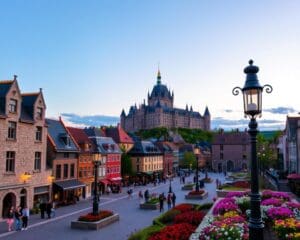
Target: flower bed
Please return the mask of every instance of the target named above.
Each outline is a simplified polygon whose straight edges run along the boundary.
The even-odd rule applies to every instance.
[[[103,219],[113,215],[113,212],[111,211],[105,210],[101,210],[98,215],[93,215],[93,213],[89,213],[85,215],[79,217],[78,220],[78,221],[93,222],[99,221]]]
[[[180,189],[185,190],[193,190],[193,189],[195,185],[194,183],[191,183],[187,184],[181,187],[183,188]]]
[[[155,240],[162,239],[166,240],[170,239],[175,240],[182,240],[189,239],[190,236],[201,222],[205,215],[207,210],[211,205],[206,204],[201,207],[201,205],[195,204],[180,204],[163,214],[153,220],[153,226],[158,226],[154,228],[150,227],[143,229],[136,233],[132,234],[129,238],[129,240]],[[203,211],[198,209],[205,209]]]
[[[207,197],[208,196],[208,192],[204,190],[199,190],[198,192],[194,190],[195,191],[190,191],[186,196],[185,194],[185,199],[203,199]]]
[[[247,192],[243,193],[238,192],[228,194],[228,196],[222,199],[217,200],[212,210],[212,215],[205,217],[203,221],[190,239],[197,239],[204,240],[208,239],[213,240],[217,239],[220,240],[226,239],[245,240],[249,239],[248,219],[250,211],[250,199]],[[291,200],[290,196],[286,193],[267,190],[262,192],[263,199],[261,208],[263,221],[265,221],[266,231],[271,229],[279,239],[295,240],[300,238],[300,221],[298,220],[300,216],[300,204]]]

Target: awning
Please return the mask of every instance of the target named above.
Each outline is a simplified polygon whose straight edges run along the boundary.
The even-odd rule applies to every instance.
[[[295,173],[293,174],[289,174],[287,177],[287,179],[300,179],[300,175]]]
[[[115,178],[110,178],[109,181],[119,181],[123,179],[120,177],[113,177]]]
[[[106,179],[103,179],[99,180],[99,182],[104,184],[105,185],[109,184],[110,182]]]
[[[58,182],[54,182],[55,186],[56,185],[64,190],[68,190],[73,189],[84,187],[86,186],[85,184],[81,182],[76,179],[72,179],[74,180],[67,180]]]

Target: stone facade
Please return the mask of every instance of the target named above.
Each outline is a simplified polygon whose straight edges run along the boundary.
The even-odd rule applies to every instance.
[[[188,109],[188,105],[185,109],[174,108],[174,92],[171,93],[166,86],[161,83],[161,79],[160,72],[158,72],[157,83],[154,87],[151,94],[148,93],[148,106],[145,102],[138,107],[135,105],[131,107],[128,114],[126,115],[124,110],[122,111],[121,116],[121,125],[124,130],[128,132],[132,132],[137,131],[141,129],[149,129],[157,127],[176,128],[190,128],[199,129],[210,130],[210,125],[211,117],[208,109],[206,106],[205,112],[203,116],[198,112],[193,111],[193,108]]]
[[[220,172],[243,170],[247,170],[250,166],[249,164],[251,156],[251,147],[250,140],[249,136],[247,132],[241,132],[237,131],[233,132],[223,132],[222,129],[219,133],[215,134],[212,144],[212,166],[213,170]]]
[[[49,200],[51,193],[51,170],[46,168],[46,156],[47,128],[45,125],[45,113],[46,107],[42,92],[30,93],[21,95],[16,78],[11,81],[0,81],[0,88],[2,96],[0,96],[0,102],[5,103],[0,113],[0,206],[0,217],[6,217],[9,206],[27,205],[29,208],[33,208],[35,203],[40,199]],[[16,123],[16,129],[15,136],[12,136],[8,129],[11,122]],[[16,103],[16,108],[11,106],[11,100]],[[37,138],[37,129],[39,133]]]

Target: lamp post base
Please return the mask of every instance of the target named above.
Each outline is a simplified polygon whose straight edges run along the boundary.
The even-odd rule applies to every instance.
[[[95,201],[94,199],[93,204],[93,215],[95,216],[99,214],[99,208],[98,201]]]
[[[263,227],[261,228],[260,226],[259,228],[255,227],[255,228],[250,226],[252,225],[250,223],[249,230],[249,240],[262,240],[264,239],[263,232]]]

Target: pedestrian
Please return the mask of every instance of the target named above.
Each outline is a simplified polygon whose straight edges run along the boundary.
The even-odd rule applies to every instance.
[[[54,218],[55,216],[55,211],[56,205],[55,200],[52,204],[51,213],[51,217]]]
[[[131,198],[132,196],[133,191],[134,190],[130,189],[126,192],[128,193],[128,197]]]
[[[15,230],[17,231],[21,230],[21,216],[22,218],[21,208],[22,207],[18,206],[14,213],[15,221]]]
[[[183,184],[185,184],[185,176],[182,177]]]
[[[40,209],[41,219],[44,219],[46,208],[46,204],[43,200],[41,204],[40,202]]]
[[[143,195],[141,190],[140,189],[138,196],[139,196],[140,204],[144,203],[143,202]]]
[[[218,190],[219,186],[219,181],[220,180],[216,179],[216,187]]]
[[[30,214],[29,211],[29,207],[28,209],[27,205],[25,205],[22,211],[22,230],[27,230],[29,215]]]
[[[149,198],[149,191],[147,188],[146,191],[144,193],[145,202],[148,202]]]
[[[159,195],[159,200],[160,208],[160,212],[164,211],[164,202],[165,200],[164,193],[163,193]]]
[[[173,191],[172,198],[172,206],[174,209],[176,202],[176,196],[174,192]]]
[[[107,188],[107,194],[109,195],[111,192],[111,187],[109,185]]]
[[[52,204],[51,201],[49,201],[46,206],[46,210],[48,218],[49,220],[51,217]]]
[[[7,216],[7,220],[8,230],[9,232],[13,230],[12,226],[14,222],[14,207],[11,207],[9,211]]]
[[[172,200],[172,193],[168,193],[167,200],[168,210],[172,209],[171,208]]]

